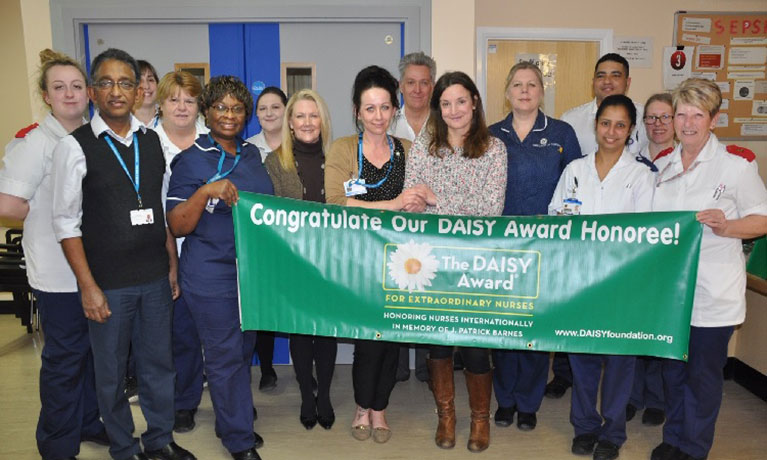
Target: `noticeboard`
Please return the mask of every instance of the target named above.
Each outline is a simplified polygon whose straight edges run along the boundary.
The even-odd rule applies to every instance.
[[[675,15],[674,46],[694,47],[692,75],[714,80],[722,91],[723,101],[720,118],[714,133],[721,139],[736,140],[767,140],[767,12],[695,12],[677,11]]]

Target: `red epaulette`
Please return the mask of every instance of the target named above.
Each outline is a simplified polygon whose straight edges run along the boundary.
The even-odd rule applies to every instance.
[[[670,154],[674,149],[674,147],[667,147],[669,148],[663,150],[657,155],[653,161],[654,162],[658,161],[661,158]]]
[[[33,130],[39,126],[36,122],[20,130],[15,134],[15,138],[24,138],[29,132]]]
[[[727,152],[741,157],[745,159],[749,162],[754,161],[756,156],[754,152],[749,149],[735,145],[728,145],[726,148]]]

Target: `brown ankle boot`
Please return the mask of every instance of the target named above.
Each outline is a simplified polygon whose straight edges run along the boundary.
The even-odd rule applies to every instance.
[[[475,452],[481,452],[488,448],[490,440],[489,423],[490,416],[489,412],[492,387],[492,371],[482,374],[474,374],[464,370],[469,397],[469,401],[471,410],[471,420],[470,437],[467,446],[468,450]]]
[[[444,359],[427,359],[427,364],[431,375],[430,385],[436,402],[438,417],[438,425],[435,437],[436,446],[446,449],[455,447],[455,427],[456,423],[454,399],[455,393],[453,374],[453,358],[446,358]]]

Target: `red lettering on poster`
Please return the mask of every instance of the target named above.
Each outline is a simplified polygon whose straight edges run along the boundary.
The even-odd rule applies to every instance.
[[[717,34],[719,34],[723,33],[725,29],[723,25],[722,24],[722,20],[720,19],[716,19],[714,23],[714,27]]]

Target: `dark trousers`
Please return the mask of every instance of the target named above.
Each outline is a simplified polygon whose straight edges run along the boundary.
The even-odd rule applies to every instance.
[[[174,366],[176,371],[175,394],[175,410],[195,410],[200,405],[203,389],[203,364],[202,347],[196,326],[183,293],[174,303],[173,324],[173,350]]]
[[[77,293],[51,293],[34,290],[45,340],[41,356],[42,361],[39,384],[41,408],[36,433],[38,449],[43,458],[57,458],[74,457],[79,453],[81,436],[98,434],[103,428],[99,415],[95,386],[93,359],[88,331],[88,321],[85,316]]]
[[[428,373],[428,370],[426,362],[429,347],[424,345],[416,344],[412,345],[415,350],[415,367],[417,375],[424,373]],[[401,344],[400,347],[398,363],[398,374],[410,375],[410,352],[411,344]]]
[[[633,381],[635,356],[627,356],[569,353],[573,378],[572,397],[570,420],[575,430],[575,435],[596,434],[600,441],[608,441],[618,446],[622,446],[626,439],[626,409]],[[604,364],[601,393],[601,408],[597,411],[597,394]]]
[[[552,362],[552,371],[555,377],[558,377],[572,384],[573,378],[569,359],[568,358],[568,353],[562,352],[555,352]]]
[[[638,409],[642,409],[644,407],[663,410],[664,406],[663,384],[662,371],[662,359],[648,356],[639,356],[636,360],[634,380],[631,396],[629,402]]]
[[[461,355],[465,369],[472,374],[485,374],[491,370],[488,349],[484,348],[468,347],[458,347],[458,351]],[[453,357],[454,347],[448,346],[442,346],[432,345],[429,350],[429,358],[434,359],[444,359]]]
[[[221,435],[222,444],[231,452],[239,452],[252,448],[255,441],[253,433],[253,405],[250,381],[250,361],[255,344],[255,333],[241,331],[239,314],[238,299],[202,296],[187,291],[184,295],[197,328],[204,351],[204,366],[208,381],[208,387],[216,418],[215,425],[216,432]]]
[[[257,331],[256,342],[256,351],[258,355],[260,367],[262,372],[267,371],[273,371],[273,360],[275,341],[275,333],[272,331]]]
[[[145,449],[152,450],[158,449],[173,441],[172,430],[174,421],[173,398],[175,376],[171,348],[171,330],[172,302],[169,281],[165,277],[160,280],[135,286],[103,291],[112,314],[104,324],[89,320],[89,330],[94,360],[97,393],[100,412],[111,442],[110,453],[114,459],[124,459],[141,451],[138,440],[133,437],[134,425],[130,408],[124,392],[124,383],[128,358],[128,350],[131,345],[136,358],[139,400],[148,428],[140,437]]]
[[[679,448],[687,454],[697,458],[706,457],[712,447],[716,422],[721,404],[723,387],[723,371],[727,358],[727,346],[734,329],[733,325],[723,327],[691,327],[689,345],[689,358],[687,363],[671,359],[663,360],[662,369],[664,383],[666,420],[663,431],[663,441]]]
[[[314,336],[297,334],[291,334],[289,344],[290,352],[302,400],[301,415],[305,417],[311,417],[315,415],[315,410],[321,415],[328,417],[334,415],[330,397],[330,388],[334,371],[337,352],[337,342],[335,338],[331,337]],[[317,391],[316,408],[312,384],[313,368],[316,368],[317,379]]]
[[[549,352],[544,352],[517,350],[493,350],[492,354],[495,368],[493,378],[493,382],[496,398],[500,407],[509,408],[516,407],[519,412],[534,413],[539,410],[544,394],[548,374]]]
[[[372,409],[376,411],[384,410],[388,406],[389,398],[396,382],[396,374],[399,352],[399,344],[391,342],[362,340],[355,340],[352,374],[355,401],[362,409]]]

